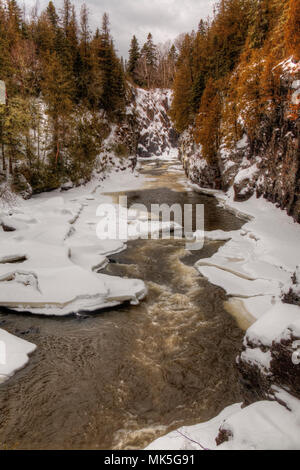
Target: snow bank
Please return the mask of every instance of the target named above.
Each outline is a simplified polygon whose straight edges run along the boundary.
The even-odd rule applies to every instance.
[[[99,183],[92,183],[84,188],[78,188],[67,192],[44,194],[22,203],[17,207],[2,214],[0,218],[15,230],[0,232],[0,305],[15,311],[25,311],[37,314],[50,315],[65,315],[83,310],[92,311],[119,304],[127,300],[135,304],[146,295],[146,287],[142,281],[117,278],[102,275],[96,271],[107,264],[107,255],[126,249],[126,244],[119,240],[98,240],[96,232],[96,227],[100,220],[97,216],[97,208],[100,203],[112,200],[100,194],[108,188],[112,191],[117,187],[122,189],[117,173],[99,187]],[[128,170],[124,175],[124,187],[137,185],[137,178]]]
[[[36,349],[35,345],[24,340],[16,337],[1,329],[0,330],[0,384],[6,380],[11,377],[14,373],[26,365],[29,359],[28,355],[32,353]]]
[[[213,449],[223,450],[262,449],[300,449],[300,400],[293,396],[294,390],[288,389],[291,393],[277,385],[272,385],[273,369],[290,365],[291,373],[286,381],[282,380],[284,386],[297,374],[296,365],[292,365],[293,345],[300,343],[300,308],[295,305],[290,305],[282,303],[282,295],[289,291],[300,263],[299,243],[300,239],[300,227],[284,212],[265,200],[253,197],[245,202],[234,202],[233,188],[226,194],[220,191],[203,189],[196,185],[188,185],[196,191],[215,195],[222,206],[245,218],[245,224],[241,230],[228,232],[216,231],[205,233],[206,239],[226,241],[224,245],[210,258],[199,260],[196,264],[197,270],[212,283],[221,287],[235,300],[243,303],[244,309],[256,322],[248,329],[244,341],[244,347],[238,359],[239,364],[243,363],[258,369],[264,377],[270,377],[270,400],[263,400],[241,409],[239,404],[232,405],[211,421],[193,426],[181,428],[153,442],[147,449],[155,450],[162,449],[190,450]],[[282,361],[278,352],[280,348],[285,348],[285,356]]]
[[[287,401],[293,412],[274,401],[261,401],[242,409],[240,404],[235,404],[223,410],[221,414],[210,421],[193,426],[181,428],[155,441],[148,446],[146,450],[300,450],[299,438],[300,420],[300,405],[298,401],[282,390],[277,389],[276,394]],[[217,447],[216,439],[219,431],[218,439],[227,439]]]
[[[223,240],[230,239],[217,253],[210,258],[201,260],[195,265],[200,273],[209,279],[213,283],[225,289],[229,295],[240,298],[244,303],[249,312],[254,318],[258,318],[275,304],[281,304],[282,294],[288,290],[291,285],[291,278],[300,262],[299,242],[300,238],[300,226],[293,221],[286,213],[278,209],[271,203],[263,199],[258,199],[254,196],[246,202],[234,202],[232,191],[225,195],[219,191],[214,191],[214,193],[224,207],[238,214],[245,215],[250,220],[237,232],[209,232],[205,234],[206,238],[214,240],[218,239]]]
[[[151,451],[160,450],[208,450],[215,449],[216,445],[215,438],[218,433],[219,428],[223,421],[239,411],[241,408],[241,404],[236,404],[226,408],[215,418],[207,422],[187,427],[182,427],[164,436],[159,438],[150,444],[146,449]]]

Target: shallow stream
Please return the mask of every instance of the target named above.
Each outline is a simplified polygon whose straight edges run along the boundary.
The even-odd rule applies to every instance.
[[[181,425],[193,424],[215,417],[225,406],[241,400],[235,361],[236,355],[241,345],[243,333],[232,316],[224,309],[225,293],[199,275],[193,266],[195,261],[212,255],[220,246],[220,242],[208,242],[201,251],[188,253],[183,240],[142,240],[130,242],[127,250],[111,257],[105,273],[143,279],[148,284],[149,296],[138,306],[126,305],[89,315],[54,318],[36,317],[4,312],[0,314],[0,326],[8,331],[38,345],[27,366],[7,382],[0,386],[0,448],[38,449],[141,449],[157,437]],[[205,230],[221,229],[227,231],[241,228],[243,221],[219,207],[215,198],[188,191],[184,184],[183,171],[173,163],[150,162],[144,164],[142,172],[147,176],[147,184],[143,190],[126,193],[129,204],[142,203],[149,207],[153,203],[199,203],[205,205]]]

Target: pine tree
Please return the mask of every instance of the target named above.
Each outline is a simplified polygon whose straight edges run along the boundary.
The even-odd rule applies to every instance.
[[[1,0],[0,5],[0,63],[1,79],[4,80],[11,76],[11,64],[9,58],[9,48],[10,50],[9,38],[7,32],[8,28],[7,27],[7,20],[5,7]]]
[[[59,19],[58,15],[57,15],[55,7],[52,1],[50,1],[48,5],[46,10],[48,18],[51,24],[54,31],[56,31],[58,27]]]
[[[296,60],[300,60],[300,4],[298,0],[290,0],[289,3],[288,16],[285,28],[285,36],[286,48],[288,52],[293,55]]]
[[[90,95],[91,88],[92,60],[92,54],[90,42],[91,34],[89,27],[89,13],[86,4],[83,4],[81,8],[80,15],[79,47],[77,48],[76,55],[74,62],[74,68],[76,84],[76,98],[78,102],[82,100],[90,102],[94,105],[94,99]]]
[[[154,79],[157,69],[157,48],[153,42],[153,38],[151,33],[149,33],[146,42],[143,46],[141,51],[140,62],[141,64],[140,69],[142,73],[143,82],[146,84],[147,88],[153,87]]]
[[[2,143],[6,146],[9,165],[8,167],[10,175],[13,175],[14,163],[24,157],[23,151],[24,147],[23,142],[23,135],[29,130],[30,124],[30,116],[28,108],[28,102],[20,97],[15,97],[10,100],[5,112],[2,116]]]
[[[218,167],[217,152],[220,146],[221,132],[220,126],[221,116],[221,107],[222,103],[220,91],[219,90],[220,84],[214,81],[210,78],[205,89],[201,102],[199,112],[196,118],[195,139],[197,143],[201,144],[202,148],[202,155],[211,166]]]
[[[261,48],[267,36],[269,30],[270,22],[270,15],[269,0],[256,0],[253,5],[252,9],[250,11],[250,25],[249,42],[249,46],[255,48]]]
[[[53,124],[53,142],[50,154],[52,160],[56,164],[61,161],[62,150],[64,145],[66,118],[72,112],[73,85],[72,81],[67,71],[62,65],[56,52],[45,55],[43,67],[43,74],[42,91],[48,105],[48,112]]]
[[[131,44],[129,52],[129,58],[127,66],[127,71],[129,76],[133,81],[134,83],[138,83],[137,70],[138,62],[140,57],[140,53],[138,41],[135,35],[132,39]]]
[[[101,75],[101,87],[102,91],[99,104],[103,109],[109,113],[121,113],[125,105],[125,85],[123,72],[120,61],[117,57],[115,51],[109,28],[109,16],[105,13],[102,20],[102,28],[99,34],[96,34],[94,41],[99,70]]]
[[[192,100],[193,77],[192,68],[192,36],[186,35],[181,46],[177,67],[177,72],[175,77],[173,89],[174,93],[174,96],[170,112],[170,115],[178,132],[181,132],[187,128],[193,121]]]
[[[22,30],[22,14],[21,10],[16,1],[17,0],[8,0],[7,3],[8,25],[9,30],[9,34],[19,34]]]

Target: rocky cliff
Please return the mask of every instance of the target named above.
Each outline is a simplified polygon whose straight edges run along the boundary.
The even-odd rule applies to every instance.
[[[223,133],[215,162],[209,165],[202,155],[202,147],[194,143],[194,130],[192,126],[181,135],[179,141],[179,156],[185,169],[186,174],[193,183],[203,188],[221,189],[233,195],[236,202],[248,201],[254,194],[258,198],[263,197],[288,213],[296,222],[300,223],[300,122],[299,118],[300,96],[300,62],[289,59],[280,64],[280,102],[276,107],[270,106],[261,116],[254,133],[250,136],[243,127],[243,120],[240,116],[241,138],[234,145],[228,146],[228,136]],[[296,270],[287,291],[283,292],[282,303],[278,303],[254,323],[245,336],[241,351],[237,359],[237,365],[240,375],[244,398],[244,408],[239,417],[227,420],[220,428],[216,441],[217,445],[237,445],[237,440],[245,435],[252,435],[249,420],[255,421],[255,415],[261,407],[260,416],[266,416],[271,424],[272,412],[274,406],[274,423],[279,426],[280,420],[276,418],[285,410],[294,412],[287,416],[288,421],[299,416],[300,390],[300,318],[299,314],[300,296],[300,268],[295,266]],[[281,433],[283,441],[289,433],[288,427],[283,420]],[[269,263],[276,263],[271,257]]]
[[[172,149],[177,148],[178,140],[178,135],[173,128],[168,113],[172,98],[172,94],[171,90],[155,89],[147,91],[139,88],[132,88],[132,103],[127,110],[127,114],[135,117],[136,121],[137,143],[136,153],[138,157],[145,157],[160,156],[167,152],[168,154]]]
[[[290,58],[280,65],[282,71],[280,87],[281,99],[281,104],[275,108],[270,106],[270,111],[262,115],[255,132],[255,136],[248,136],[246,131],[240,140],[229,150],[225,145],[227,135],[223,136],[217,157],[217,163],[213,166],[208,165],[201,155],[201,146],[197,146],[193,140],[193,129],[191,128],[181,135],[179,142],[179,153],[187,174],[192,181],[203,187],[227,190],[233,186],[235,194],[235,200],[240,201],[247,200],[255,193],[258,197],[262,196],[284,209],[300,223],[300,123],[298,114],[300,101],[300,62],[295,62]]]

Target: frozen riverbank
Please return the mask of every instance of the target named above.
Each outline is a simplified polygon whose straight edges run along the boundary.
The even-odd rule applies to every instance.
[[[65,191],[56,191],[39,195],[28,201],[17,199],[12,207],[3,207],[0,212],[0,220],[2,227],[0,234],[0,306],[19,312],[28,312],[32,314],[61,316],[81,311],[92,311],[129,301],[136,304],[146,295],[146,285],[141,281],[107,276],[98,272],[107,262],[107,256],[126,249],[126,242],[115,240],[98,240],[96,233],[96,227],[101,218],[96,215],[99,204],[113,201],[103,193],[140,187],[144,180],[142,176],[128,169],[123,172],[114,171],[103,181],[94,180],[85,186]],[[29,354],[35,350],[34,345],[0,330],[1,346],[6,355],[0,363],[0,376],[3,381],[27,363]]]
[[[129,303],[94,313],[61,317],[32,315],[1,310],[0,320],[2,328],[38,346],[26,368],[1,386],[0,401],[1,414],[0,441],[10,447],[17,441],[21,449],[141,449],[157,437],[172,430],[175,422],[179,426],[209,420],[229,404],[242,401],[234,361],[241,344],[243,333],[223,307],[224,293],[201,277],[193,266],[197,253],[192,255],[185,250],[185,240],[172,239],[133,240],[126,244],[127,249],[109,256],[107,265],[100,273],[125,279],[142,279],[147,285],[148,295],[139,305],[133,306]],[[170,206],[177,202],[183,208],[185,204],[204,204],[206,213],[206,230],[233,230],[241,227],[242,221],[218,206],[215,199],[188,191],[187,182],[179,162],[154,158],[142,163],[139,177],[119,171],[117,185],[103,181],[98,193],[93,193],[93,185],[85,188],[88,197],[86,211],[97,202],[91,198],[117,202],[120,195],[127,198],[129,207],[141,203],[148,212],[153,204],[162,201]],[[88,258],[86,249],[72,250],[77,264],[93,266],[99,262],[92,249]],[[95,213],[83,211],[74,226],[79,232],[86,219],[91,221]],[[201,253],[204,258],[215,252],[219,244],[207,243]],[[49,196],[74,198],[72,192],[40,195],[39,200],[47,200]],[[126,177],[128,190],[121,192],[123,183]],[[134,221],[134,211],[130,211],[129,219]],[[36,413],[31,411],[34,402]]]
[[[180,429],[154,442],[148,449],[197,449],[203,448],[236,449],[300,449],[300,444],[299,355],[300,333],[300,308],[296,305],[288,305],[282,301],[284,295],[292,289],[298,290],[296,273],[300,262],[299,244],[300,240],[300,226],[283,212],[267,201],[253,197],[246,202],[234,202],[232,193],[204,190],[204,192],[215,195],[223,206],[250,219],[240,230],[231,232],[206,232],[206,239],[227,241],[212,257],[200,260],[196,265],[199,272],[211,282],[223,288],[230,297],[231,308],[244,306],[243,310],[254,323],[247,332],[244,341],[243,350],[237,360],[241,375],[254,396],[261,400],[243,409],[238,405],[233,405],[212,421],[195,426]],[[202,192],[202,188],[192,185],[194,190]]]

